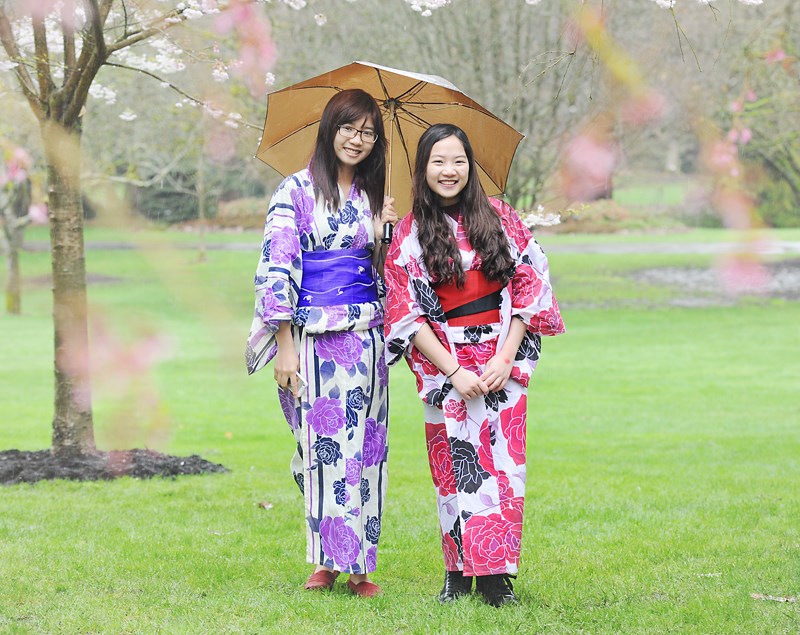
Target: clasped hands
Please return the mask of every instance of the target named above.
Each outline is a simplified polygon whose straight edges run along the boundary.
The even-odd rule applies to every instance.
[[[513,365],[513,361],[500,355],[494,355],[487,363],[484,371],[480,376],[461,365],[449,378],[455,389],[468,400],[478,396],[501,390],[507,384]]]

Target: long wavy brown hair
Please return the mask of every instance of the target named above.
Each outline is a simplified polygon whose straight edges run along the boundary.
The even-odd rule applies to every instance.
[[[340,205],[338,183],[338,173],[339,163],[334,150],[334,139],[340,125],[352,123],[371,116],[374,130],[378,137],[368,157],[356,166],[354,183],[358,189],[366,193],[373,213],[379,213],[383,205],[384,187],[386,175],[386,153],[387,149],[382,116],[375,99],[363,90],[357,89],[348,89],[338,93],[331,98],[323,110],[315,146],[309,165],[316,197],[320,196],[336,210]]]
[[[434,124],[420,138],[417,150],[413,178],[413,212],[417,225],[417,237],[421,245],[427,270],[433,281],[439,283],[455,282],[460,289],[464,286],[465,274],[457,244],[439,197],[427,185],[426,172],[433,146],[440,141],[453,135],[462,143],[468,160],[469,170],[467,184],[460,194],[458,204],[461,210],[464,226],[468,240],[481,259],[481,270],[488,279],[507,284],[514,264],[499,216],[489,200],[480,182],[476,167],[473,150],[465,131],[452,124]]]

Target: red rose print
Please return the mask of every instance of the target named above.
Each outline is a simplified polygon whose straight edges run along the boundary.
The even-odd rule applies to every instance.
[[[497,478],[498,491],[501,507],[508,502],[511,497],[513,497],[513,490],[511,487],[508,477],[504,472],[500,472]]]
[[[517,564],[519,559],[521,546],[522,530],[522,522],[510,522],[505,524],[503,540],[505,547],[505,557],[510,563]]]
[[[522,370],[519,366],[515,364],[512,368],[510,375],[510,379],[516,381],[524,387],[528,387],[530,380],[530,374]],[[528,362],[533,366],[535,366],[536,362]]]
[[[423,375],[430,377],[440,374],[440,371],[436,365],[431,362],[423,354],[419,354],[419,359],[420,369]]]
[[[524,497],[520,496],[516,497],[504,498],[501,493],[501,511],[503,518],[512,523],[522,523],[524,508]]]
[[[506,572],[506,525],[499,513],[486,516],[473,516],[466,521],[466,527],[463,534],[463,542],[466,560],[472,562],[474,575],[484,575]]]
[[[449,534],[446,533],[442,535],[442,549],[445,563],[445,567],[447,571],[457,570],[459,558],[457,545],[453,539]]]
[[[530,231],[523,223],[516,212],[511,206],[504,202],[496,199],[490,199],[493,205],[504,222],[504,226],[505,230],[508,235],[521,251],[525,249],[533,236]]]
[[[516,465],[524,465],[526,458],[526,396],[522,395],[512,407],[504,409],[500,414],[501,426],[502,432],[508,443],[508,453]]]
[[[452,399],[447,402],[444,408],[445,415],[454,419],[459,422],[465,421],[467,416],[467,409],[463,400],[458,400]]]
[[[479,438],[480,444],[478,451],[479,462],[482,467],[493,476],[498,476],[498,471],[496,470],[492,453],[491,438],[491,431],[487,421],[482,422]],[[507,481],[507,478],[501,474],[500,476]],[[500,495],[502,501],[502,489]],[[498,481],[498,488],[500,484]]]
[[[429,463],[433,482],[440,496],[456,494],[456,485],[450,447],[444,424],[428,424],[426,428],[426,434]]]
[[[417,261],[412,257],[410,257],[406,265],[406,269],[409,276],[418,278],[422,277],[422,271]]]
[[[543,284],[536,273],[530,265],[518,264],[512,280],[511,300],[513,308],[525,308],[530,306],[536,302],[541,292]]]
[[[564,332],[564,327],[562,318],[554,299],[552,307],[542,311],[537,314],[532,321],[532,326],[538,326],[538,332],[544,335],[556,335]]]

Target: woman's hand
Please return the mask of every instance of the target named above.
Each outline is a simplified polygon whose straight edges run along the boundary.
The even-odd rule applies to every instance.
[[[488,387],[490,391],[495,392],[504,388],[510,376],[511,371],[513,367],[513,361],[501,353],[492,357],[487,363],[483,373],[480,378]]]
[[[478,396],[487,394],[489,390],[487,383],[475,373],[461,366],[448,378],[455,388],[465,399],[471,399]]]
[[[299,356],[295,348],[290,323],[285,321],[280,323],[276,338],[278,350],[274,360],[274,377],[280,389],[290,388],[295,398],[299,397],[301,386],[299,371],[300,367]]]

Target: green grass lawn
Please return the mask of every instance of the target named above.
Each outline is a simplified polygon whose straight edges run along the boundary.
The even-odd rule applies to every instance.
[[[496,610],[471,597],[445,607],[436,602],[443,575],[433,491],[425,455],[420,403],[407,367],[391,370],[390,480],[376,580],[386,592],[371,602],[352,597],[340,581],[333,593],[313,594],[300,589],[311,568],[304,561],[303,521],[299,494],[287,468],[294,443],[278,408],[270,368],[248,379],[241,354],[252,311],[251,289],[258,239],[253,251],[211,251],[203,264],[192,250],[171,250],[172,235],[143,233],[140,250],[90,250],[87,256],[95,334],[108,328],[123,344],[160,332],[166,358],[142,378],[121,353],[106,366],[94,386],[96,436],[101,449],[148,446],[177,455],[197,454],[230,468],[227,474],[138,481],[128,478],[102,483],[49,482],[0,488],[0,633],[209,633],[468,633],[769,635],[800,632],[800,603],[751,598],[751,594],[800,598],[800,362],[800,303],[745,297],[733,306],[675,308],[680,289],[639,284],[626,274],[637,268],[707,266],[712,258],[700,255],[606,255],[551,252],[551,271],[568,329],[566,336],[547,340],[530,398],[528,487],[521,570],[515,586],[522,604]],[[41,449],[49,446],[52,411],[52,333],[47,253],[24,253],[23,316],[0,316],[0,449]],[[545,247],[614,238],[542,236]],[[692,232],[672,236],[669,241],[696,240]],[[777,233],[781,240],[797,240],[797,234]],[[712,231],[704,240],[728,238]]]

